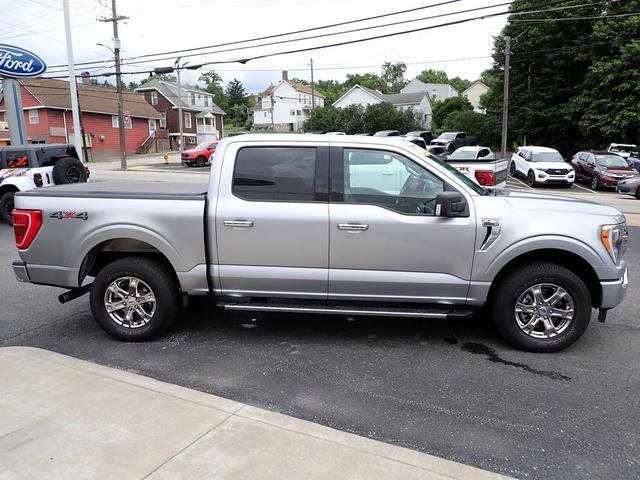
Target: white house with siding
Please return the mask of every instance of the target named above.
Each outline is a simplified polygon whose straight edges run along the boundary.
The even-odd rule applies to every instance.
[[[429,83],[425,83],[416,78],[408,83],[399,93],[408,93],[425,92],[429,94],[432,100],[442,101],[459,95],[459,92],[452,86],[448,84]]]
[[[252,112],[254,129],[269,129],[273,128],[277,130],[298,131],[302,129],[304,121],[308,118],[313,107],[324,107],[324,96],[317,91],[312,92],[311,87],[288,79],[288,71],[282,71],[282,78],[277,85],[271,85],[258,95],[258,100]]]
[[[360,105],[366,108],[366,106],[385,102],[390,103],[400,110],[404,110],[413,109],[420,117],[425,128],[431,128],[432,112],[431,102],[428,94],[424,92],[414,92],[394,94],[384,94],[376,90],[370,89],[356,84],[333,104],[336,108],[344,108],[351,105]]]
[[[489,87],[485,85],[482,81],[478,80],[461,94],[466,97],[474,108],[474,111],[481,113],[485,113],[485,111],[480,105],[480,100],[481,96],[485,94],[489,91]]]

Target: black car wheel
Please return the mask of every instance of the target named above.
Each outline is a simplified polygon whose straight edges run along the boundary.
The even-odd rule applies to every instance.
[[[198,156],[195,162],[195,166],[200,168],[205,166],[206,162],[206,161],[205,157],[201,156]]]
[[[0,196],[0,217],[2,220],[12,226],[12,212],[14,208],[14,201],[15,191],[8,191]]]
[[[529,171],[527,175],[527,185],[531,187],[535,187],[536,186],[535,175],[533,171]]]
[[[512,161],[510,165],[509,172],[511,176],[515,178],[517,173],[516,167],[514,161]]]
[[[601,187],[600,180],[598,175],[593,175],[591,179],[591,181],[590,185],[593,190],[599,190]]]
[[[150,259],[142,257],[126,257],[110,263],[97,274],[91,287],[90,302],[92,313],[98,324],[109,334],[115,338],[126,341],[143,341],[155,338],[165,331],[174,320],[180,304],[179,288],[173,276],[160,264]]]
[[[572,344],[583,334],[589,323],[591,315],[591,296],[584,282],[572,271],[556,264],[544,262],[535,262],[513,270],[506,274],[496,289],[492,299],[491,308],[493,321],[502,337],[516,348],[536,352],[552,352],[560,350]]]
[[[63,158],[59,158],[54,165],[52,173],[54,183],[58,185],[85,182],[87,181],[87,171],[83,163],[79,159],[71,157],[67,157]]]

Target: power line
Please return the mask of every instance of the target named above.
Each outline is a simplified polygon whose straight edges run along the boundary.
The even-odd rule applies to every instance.
[[[208,65],[226,63],[245,63],[251,60],[273,56],[310,51],[310,50],[329,48],[335,46],[340,46],[378,39],[385,38],[443,27],[465,23],[472,21],[506,15],[514,12],[509,10],[491,14],[486,14],[481,16],[458,20],[442,24],[429,26],[403,31],[359,39],[341,42],[333,44],[317,46],[282,52],[278,52],[241,59],[220,61],[205,62],[203,65]],[[288,43],[324,37],[331,35],[340,35],[351,31],[345,32],[337,32],[329,34],[323,34],[300,39],[290,39],[272,43],[277,44]],[[211,52],[201,52],[196,54],[182,55],[187,57],[204,55],[214,53],[219,53],[244,49],[249,48],[258,48],[266,45],[265,44],[248,47],[241,47],[233,49],[222,50]],[[531,10],[532,7],[527,8],[525,12],[544,12],[544,10],[537,10],[537,8],[561,3],[566,0],[555,0],[536,6],[536,10]],[[134,63],[149,63],[169,60],[173,60],[172,56],[164,58],[157,58],[150,60],[142,60],[135,62],[123,62],[123,65]],[[482,9],[493,8],[523,0],[514,0],[511,2],[503,3],[487,7],[482,7]],[[250,42],[256,39],[247,40],[220,44],[217,46],[223,46],[233,44]],[[366,30],[384,27],[385,25],[377,25],[354,30],[357,31]],[[460,11],[439,15],[428,18],[434,18],[453,15],[460,14]],[[262,38],[270,38],[292,34],[291,33],[280,34]],[[144,57],[163,55],[163,53],[145,55]],[[128,60],[142,58],[143,56],[129,57]],[[330,26],[316,27],[314,29],[330,28]],[[364,19],[341,23],[353,23]],[[86,62],[77,65],[87,64],[96,62]],[[575,7],[565,7],[568,8],[577,8]],[[478,9],[470,9],[473,11]],[[385,14],[387,16],[393,14]]]
[[[592,20],[606,20],[612,18],[616,18],[636,16],[640,16],[640,12],[636,12],[634,13],[603,15],[596,16],[576,17],[555,18],[537,19],[509,20],[509,22],[526,23],[532,23],[554,21],[569,21]]]
[[[123,60],[128,60],[142,58],[146,58],[154,56],[183,53],[211,48],[234,45],[244,43],[266,40],[283,36],[287,36],[341,26],[349,24],[356,23],[388,17],[417,11],[432,8],[462,1],[463,0],[448,0],[439,3],[383,14],[326,25],[293,31],[248,39],[205,46],[179,50],[167,51],[154,54],[147,54],[125,59]],[[50,68],[65,67],[68,65],[55,65]],[[84,62],[76,65],[84,65],[94,62]]]

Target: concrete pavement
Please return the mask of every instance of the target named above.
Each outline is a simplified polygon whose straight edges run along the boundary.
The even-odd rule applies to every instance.
[[[32,478],[153,479],[298,479],[499,479],[507,477],[407,449],[383,443],[204,393],[40,349],[25,347],[0,348],[0,412],[0,479]]]

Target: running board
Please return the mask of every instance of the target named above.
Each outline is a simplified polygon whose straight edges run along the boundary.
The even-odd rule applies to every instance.
[[[473,310],[467,309],[458,309],[447,307],[416,308],[398,307],[369,307],[350,305],[320,305],[296,303],[279,303],[267,302],[263,303],[251,302],[222,302],[217,305],[227,310],[244,311],[283,312],[321,314],[376,316],[445,319],[462,318],[469,318],[474,314]]]

